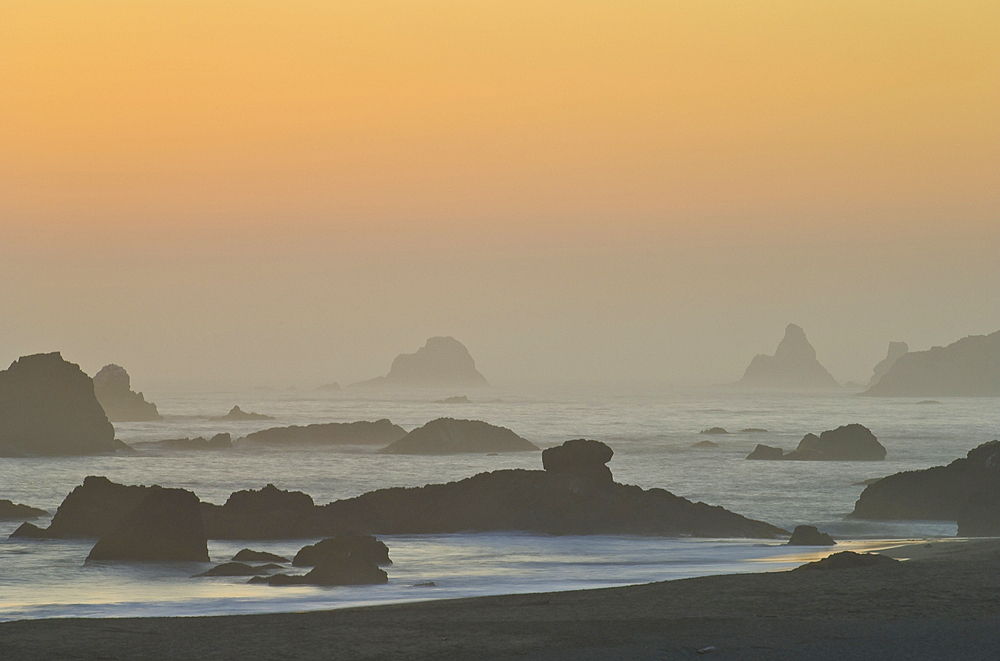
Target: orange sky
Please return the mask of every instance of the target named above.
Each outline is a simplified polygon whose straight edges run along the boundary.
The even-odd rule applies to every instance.
[[[428,295],[439,319],[384,338],[372,355],[413,348],[429,333],[488,333],[478,322],[477,293],[503,298],[503,281],[548,279],[559,287],[536,300],[538,325],[559,325],[543,313],[560,300],[576,301],[561,319],[568,325],[586,318],[582,282],[611,301],[644,277],[640,299],[658,292],[680,306],[694,290],[712,307],[732,303],[743,286],[772,296],[752,323],[761,339],[793,320],[807,327],[811,296],[848,297],[847,290],[803,290],[788,298],[773,284],[791,269],[847,254],[831,277],[851,282],[863,263],[926,264],[930,270],[908,274],[908,289],[892,278],[870,284],[896,302],[936,283],[976,289],[970,301],[988,297],[998,283],[978,266],[1000,243],[1000,8],[996,0],[872,0],[735,2],[731,0],[365,1],[5,0],[0,9],[0,248],[3,304],[27,321],[0,326],[0,342],[30,349],[41,326],[59,346],[70,336],[50,331],[58,312],[31,301],[72,297],[75,287],[102,287],[148,269],[148,283],[181,287],[175,314],[197,286],[223,297],[228,275],[252,259],[257,279],[273,271],[296,287],[284,260],[339,281],[382,258],[415,265],[391,277],[422,283],[414,292],[383,282],[379,291],[390,301]],[[458,252],[464,252],[482,279],[457,309],[431,293],[463,272],[458,261],[446,273],[420,267]],[[357,318],[339,337],[345,341],[384,320],[357,297],[332,298]],[[954,311],[954,325],[925,335],[935,340],[1000,321],[970,308]],[[902,339],[921,320],[915,314],[886,329],[862,358],[842,359],[856,373],[887,339]],[[706,256],[719,261],[694,284],[667,262],[704,264]],[[142,316],[149,310],[129,307],[139,292],[115,293],[115,284],[102,303]],[[581,279],[570,263],[607,257],[615,266]],[[748,281],[740,255],[749,249],[772,270]],[[221,260],[217,269],[189,282],[192,260]],[[581,348],[615,333],[609,328],[579,342]],[[81,353],[102,351],[97,330]],[[345,273],[323,271],[343,262]],[[646,258],[662,265],[642,271]],[[99,323],[86,315],[79,328]]]

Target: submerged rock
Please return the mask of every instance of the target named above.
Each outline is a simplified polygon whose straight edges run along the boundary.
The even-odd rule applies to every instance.
[[[874,553],[858,553],[850,551],[842,551],[817,561],[808,563],[796,568],[795,571],[804,570],[832,570],[891,565],[900,562],[894,558]]]
[[[836,545],[836,541],[828,534],[820,532],[815,526],[803,525],[798,525],[794,530],[787,545],[824,546]]]
[[[237,404],[224,416],[219,417],[218,419],[223,420],[250,421],[248,420],[274,420],[274,417],[253,412],[244,412]]]
[[[966,337],[946,347],[937,347],[924,351],[907,353],[896,360],[884,375],[863,394],[873,396],[939,397],[966,396],[1000,396],[1000,330],[989,335]]]
[[[21,504],[15,504],[10,500],[0,499],[0,521],[12,521],[32,519],[49,515],[47,511]]]
[[[95,544],[88,557],[88,561],[119,561],[208,562],[207,539],[197,496],[192,492],[181,489],[170,489],[153,486],[135,509],[125,515]]]
[[[794,324],[790,324],[786,327],[785,334],[773,356],[760,354],[754,357],[741,379],[733,385],[740,387],[771,389],[831,388],[839,387],[837,382],[817,360],[815,350],[808,341],[802,328]]]
[[[719,444],[712,441],[707,440],[703,440],[692,444],[691,448],[704,449],[715,449],[720,447]]]
[[[606,465],[613,457],[613,450],[607,445],[598,441],[582,439],[565,441],[562,445],[546,449],[542,453],[543,468],[554,473],[565,473],[578,476],[594,483],[613,484],[613,477],[611,471]]]
[[[329,556],[345,557],[352,554],[368,558],[376,565],[383,566],[392,564],[387,546],[372,535],[366,535],[347,533],[322,540],[314,544],[303,547],[295,556],[292,562],[293,566],[300,567],[314,567],[320,565],[323,560]]]
[[[451,418],[439,418],[411,431],[402,438],[379,451],[388,454],[442,454],[538,451],[538,447],[519,436],[509,429],[474,420],[459,420]]]
[[[464,345],[453,337],[433,337],[428,339],[425,345],[412,354],[400,354],[394,359],[389,374],[355,385],[373,387],[418,387],[453,388],[484,387],[489,385],[483,375],[477,371],[474,360]]]
[[[385,445],[401,439],[406,435],[406,431],[385,418],[374,422],[363,421],[348,423],[329,423],[271,428],[249,434],[240,441],[240,443],[275,445]]]
[[[130,377],[124,368],[114,364],[109,364],[102,368],[94,377],[94,391],[109,420],[113,422],[158,421],[162,419],[155,404],[145,401],[143,393],[131,391]]]
[[[12,457],[36,455],[50,456],[67,455],[84,455],[115,452],[114,429],[94,393],[94,382],[76,365],[64,360],[58,352],[21,357],[6,370],[0,372],[0,456]]]

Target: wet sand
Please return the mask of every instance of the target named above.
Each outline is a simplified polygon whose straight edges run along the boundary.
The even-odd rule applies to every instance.
[[[909,560],[886,567],[807,572],[799,571],[705,577],[609,589],[438,601],[319,612],[217,617],[118,619],[57,619],[0,623],[0,659],[567,659],[817,659],[1000,659],[1000,540],[944,541],[897,546],[884,553]]]

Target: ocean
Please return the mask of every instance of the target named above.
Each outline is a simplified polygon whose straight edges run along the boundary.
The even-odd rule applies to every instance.
[[[160,422],[115,424],[117,437],[129,443],[230,432],[236,438],[272,426],[387,418],[408,430],[440,417],[476,419],[507,427],[544,449],[574,438],[600,439],[616,451],[609,465],[617,482],[660,488],[786,528],[811,523],[843,542],[837,549],[874,549],[911,539],[954,537],[954,522],[882,522],[845,520],[869,478],[945,464],[1000,435],[1000,408],[993,398],[949,398],[929,403],[910,398],[867,398],[846,390],[809,393],[747,393],[720,388],[683,392],[567,392],[545,395],[493,388],[468,393],[268,390],[192,393],[146,392],[165,418]],[[0,522],[0,620],[49,617],[183,616],[313,610],[404,601],[615,586],[712,574],[785,570],[826,552],[790,548],[777,541],[615,536],[548,536],[519,533],[383,536],[393,560],[387,586],[327,587],[246,585],[246,578],[189,578],[210,564],[83,564],[93,540],[10,540],[18,522]],[[305,491],[319,504],[385,487],[447,482],[485,471],[509,468],[541,469],[540,453],[436,456],[381,455],[369,446],[317,448],[239,448],[217,451],[140,450],[137,454],[93,457],[0,459],[0,497],[54,512],[64,497],[88,475],[102,475],[124,484],[156,484],[193,490],[202,499],[222,505],[232,491],[274,484],[280,488]],[[852,422],[869,427],[889,452],[883,462],[773,462],[744,460],[758,442],[793,449],[804,434],[822,432]],[[314,539],[266,542],[208,542],[212,562],[227,561],[244,546],[289,555]],[[276,417],[273,421],[236,422],[212,420],[235,406]],[[471,404],[439,404],[433,400],[466,393]],[[720,444],[718,449],[695,449],[691,445],[706,438]],[[727,435],[701,435],[699,431],[716,426],[729,430]],[[766,428],[766,433],[740,432],[747,428]]]

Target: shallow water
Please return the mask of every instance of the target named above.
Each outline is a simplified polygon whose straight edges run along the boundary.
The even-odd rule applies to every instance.
[[[544,448],[579,436],[606,441],[616,452],[610,465],[617,481],[668,490],[786,528],[809,522],[843,540],[952,536],[955,523],[844,521],[868,478],[948,463],[981,443],[1000,436],[1000,408],[996,399],[962,398],[924,405],[912,399],[874,399],[843,392],[802,395],[736,393],[722,390],[682,393],[533,396],[493,390],[470,394],[472,404],[433,404],[441,392],[388,396],[372,393],[146,393],[166,417],[162,423],[116,423],[117,437],[129,442],[230,432],[235,437],[270,426],[386,418],[409,429],[441,416],[478,419],[508,427]],[[186,615],[300,610],[449,597],[601,587],[699,575],[787,568],[802,561],[777,544],[743,540],[664,539],[608,536],[562,537],[501,533],[384,537],[394,561],[388,586],[349,588],[273,587],[245,584],[245,578],[189,579],[209,565],[83,565],[92,542],[6,540],[17,523],[0,523],[0,619],[65,616]],[[142,451],[134,456],[0,459],[0,496],[52,511],[86,475],[102,475],[126,484],[154,484],[191,489],[203,499],[222,504],[232,491],[272,483],[281,488],[306,491],[320,504],[386,486],[415,486],[458,479],[500,468],[541,468],[538,453],[420,457],[377,454],[369,447],[280,450],[263,448],[202,452]],[[885,462],[757,462],[744,459],[758,442],[792,449],[803,435],[854,422],[868,426],[889,450]],[[227,560],[243,546],[290,554],[311,540],[260,543],[209,542],[212,561]],[[210,420],[235,405],[277,417],[275,421],[233,422]],[[708,436],[697,432],[718,425],[736,433]],[[691,445],[707,438],[721,445],[718,449],[692,449]],[[768,433],[739,433],[748,426],[768,429]],[[411,587],[432,580],[438,587]]]

